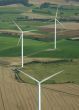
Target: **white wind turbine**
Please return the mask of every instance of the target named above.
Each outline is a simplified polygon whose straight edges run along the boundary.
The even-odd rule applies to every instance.
[[[54,49],[57,49],[57,22],[64,28],[65,28],[63,24],[60,22],[59,21],[57,18],[58,16],[58,7],[56,12],[55,19],[55,34],[54,45]]]
[[[64,70],[58,72],[40,81],[28,74],[18,69],[16,70],[22,73],[26,76],[33,80],[33,81],[37,82],[38,86],[38,90],[39,88],[38,93],[39,93],[38,100],[38,110],[42,110],[42,108],[41,103],[42,105],[41,98],[41,91],[42,87],[41,89],[42,82],[43,83],[52,78],[59,74],[61,74]]]
[[[23,38],[23,34],[28,32],[37,31],[35,30],[23,31],[22,30],[16,23],[16,22],[13,21],[17,28],[20,30],[21,34],[20,39],[19,37],[18,45],[21,40],[21,65],[23,69],[24,63],[24,57],[23,59],[24,55],[24,50],[23,46],[24,42]]]

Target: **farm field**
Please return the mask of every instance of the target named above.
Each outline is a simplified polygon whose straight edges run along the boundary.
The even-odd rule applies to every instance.
[[[24,56],[37,57],[52,57],[56,58],[54,57],[63,58],[61,57],[66,58],[79,58],[79,53],[78,49],[79,45],[79,41],[66,40],[62,39],[64,40],[59,40],[57,43],[57,50],[53,51],[45,51],[45,50],[53,48],[51,49],[54,49],[54,42],[48,42],[36,40],[30,39],[26,39],[25,37],[24,42]],[[14,36],[10,37],[12,36],[6,36],[6,38],[3,34],[0,38],[0,43],[1,41],[0,46],[0,56],[2,56],[9,57],[7,56],[13,57],[20,56],[21,52],[20,54],[20,48],[21,48],[20,44],[18,47],[17,44],[19,39],[17,36],[17,38]]]
[[[34,77],[38,80],[40,81],[49,76],[51,76],[51,75],[56,73],[57,72],[64,70],[60,75],[55,76],[55,78],[51,78],[51,79],[45,82],[45,83],[50,84],[58,84],[63,83],[61,84],[66,83],[70,83],[79,84],[79,79],[78,81],[79,77],[79,60],[74,60],[76,59],[72,60],[60,60],[62,59],[54,61],[41,62],[42,61],[38,62],[36,59],[36,62],[27,63],[25,64],[23,69],[20,70],[24,72],[25,72],[25,73],[30,75]],[[23,82],[34,83],[34,81],[30,80],[27,76],[26,77],[23,73],[20,72],[16,73],[18,76]],[[41,60],[43,61],[43,59]]]
[[[5,36],[7,37],[3,36],[1,37],[0,38],[0,43],[1,41],[0,46],[0,52],[1,50],[0,56],[8,56],[9,54],[10,57],[15,56],[15,57],[20,55],[21,54],[20,51],[21,46],[19,45],[18,47],[17,45],[19,38],[14,37],[13,35],[13,37],[7,36],[9,37]],[[51,45],[51,43],[50,42],[46,42],[40,41],[29,39],[24,39],[24,46],[25,54],[24,52],[25,56],[26,56],[32,53],[35,52],[42,50],[48,49]],[[27,52],[27,55],[26,54]]]
[[[79,23],[71,22],[60,22],[63,24],[64,28],[64,29],[71,30],[79,30]],[[54,24],[50,25],[44,26],[41,27],[50,28],[54,28]],[[59,25],[57,22],[57,28],[60,29],[61,29],[60,23]],[[63,29],[63,28],[62,27],[62,29]]]
[[[14,74],[11,69],[11,68],[4,67],[0,66],[0,77],[1,75],[0,80],[0,109],[3,110],[26,110],[26,107],[29,110],[37,110],[38,105],[37,101],[38,102],[37,92],[38,90],[37,86],[28,84],[20,83],[15,80]],[[52,110],[52,109],[55,110],[62,110],[60,109],[64,110],[65,107],[66,109],[67,110],[74,110],[74,109],[78,110],[79,106],[79,91],[78,93],[79,89],[79,86],[74,84],[62,84],[54,85],[50,84],[52,85],[42,85],[42,109],[45,110],[49,110],[47,109]],[[61,100],[61,104],[60,102]]]
[[[50,6],[47,8],[40,8],[36,6],[26,7],[22,5],[15,5],[11,6],[4,6],[6,7],[2,6],[0,8],[0,29],[16,29],[16,28],[13,24],[12,22],[13,20],[17,22],[18,22],[19,26],[20,24],[23,30],[35,29],[34,28],[36,29],[37,25],[38,27],[40,26],[49,25],[47,24],[51,25],[49,24],[54,23],[55,14],[57,9],[57,5],[55,6],[52,5],[52,9]],[[77,20],[77,19],[74,18],[73,17],[75,16],[77,18],[79,17],[78,13],[79,11],[79,6],[75,6],[73,5],[71,6],[63,6],[64,10],[64,12],[60,7],[58,14],[58,19],[69,17],[71,17],[72,20],[72,17],[73,19]],[[37,20],[38,21],[29,20],[32,19],[37,19]],[[46,23],[45,21],[47,20],[44,21],[44,19],[49,19]],[[41,21],[38,20],[39,19],[41,19]],[[47,12],[47,14],[44,13]],[[67,19],[66,21],[68,21]],[[40,11],[42,12],[39,12]]]

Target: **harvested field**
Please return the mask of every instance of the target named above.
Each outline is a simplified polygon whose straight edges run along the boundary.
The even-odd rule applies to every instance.
[[[5,57],[5,60],[4,57],[0,57],[0,65],[12,66],[13,65],[20,65],[21,63],[21,57]],[[55,58],[30,58],[32,57],[28,58],[29,57],[24,57],[24,62],[25,64],[31,62],[36,61],[43,62],[54,61],[58,60],[62,60],[63,59]]]
[[[7,68],[0,66],[0,110],[37,110],[38,105],[37,101],[38,103],[37,92],[37,86],[21,83],[17,82],[15,79],[14,74],[11,69],[12,68]],[[42,85],[42,109],[45,110],[79,110],[79,86],[74,84],[75,85],[69,84],[57,84],[59,85],[55,84],[57,85]]]
[[[6,29],[2,30],[1,28],[0,33],[15,35],[18,35],[21,33],[17,30],[18,31],[14,30],[4,30]],[[25,32],[24,35],[40,35],[42,34],[38,34],[33,32],[27,32],[29,33]],[[16,36],[16,37],[17,37],[18,36]]]
[[[19,83],[15,80],[13,72],[8,68],[0,67],[0,77],[1,75],[0,80],[0,109],[3,110],[27,110],[25,109],[30,110],[34,110],[32,109],[36,110],[37,105],[36,100],[35,94],[36,92],[35,93],[36,90],[34,86],[32,87],[31,85],[27,85],[27,87],[25,84],[21,84]],[[29,96],[28,94],[29,92]],[[33,91],[35,92],[32,92]]]
[[[63,38],[68,38],[72,37],[70,38],[75,37],[79,37],[79,23],[74,23],[70,22],[72,23],[68,22],[70,23],[63,23],[64,28],[59,24],[57,24],[57,36],[60,36],[61,38],[65,37]],[[54,29],[55,31],[54,25],[55,24],[51,25],[43,26],[40,27],[40,31],[46,33],[46,34],[49,33],[53,32],[54,35]]]
[[[67,30],[63,29],[65,30],[61,29],[57,29],[57,35],[61,37],[59,38],[66,38],[75,37],[79,36],[79,30],[74,30],[68,29],[70,30],[66,29]],[[40,28],[41,32],[47,32],[45,33],[50,32],[51,34],[51,31],[53,35],[54,34],[54,30],[56,29],[52,28],[41,28],[41,30]],[[41,38],[41,35],[38,37]],[[35,37],[34,35],[33,37]],[[45,37],[47,37],[46,35]],[[44,38],[44,35],[43,36]],[[48,35],[48,37],[49,37],[49,36]]]
[[[42,27],[39,29],[41,33],[36,33],[32,32],[24,33],[24,37],[30,36],[27,38],[29,38],[33,39],[31,38],[36,39],[51,39],[51,35],[55,36],[54,35],[54,28],[44,27]],[[79,30],[75,30],[74,28],[74,30],[70,29],[63,29],[65,30],[58,28],[57,31],[57,35],[60,36],[62,36],[57,39],[66,38],[67,38],[78,37],[79,35]],[[1,33],[7,34],[6,33],[8,34],[15,35],[15,37],[19,37],[17,36],[21,33],[18,31],[13,30],[15,31],[12,30],[0,30],[0,34]],[[43,35],[43,33],[44,33],[44,34]],[[48,35],[48,33],[49,33],[49,34]],[[69,37],[67,37],[67,36],[68,36]]]
[[[57,89],[57,91],[55,90],[54,89],[52,85],[51,85],[53,89],[50,89],[46,90],[48,89],[45,90],[44,88],[43,92],[45,96],[44,97],[48,100],[49,104],[49,106],[44,109],[46,110],[46,108],[49,110],[53,110],[51,109],[56,110],[78,110],[79,108],[79,104],[78,106],[79,100],[79,93],[76,97],[76,95],[70,95],[71,94],[71,90],[72,92],[75,86],[70,85],[72,86],[72,91],[71,89],[70,94],[64,93],[66,92],[63,92],[63,90],[58,88],[62,87],[61,86],[60,84],[57,88],[55,84],[55,89]],[[68,85],[63,85],[63,89],[65,88],[65,90],[64,91],[66,91],[68,92],[70,88]],[[78,90],[79,92],[79,86],[77,86],[75,91],[77,91]],[[43,102],[46,106],[46,102],[43,101]],[[60,90],[61,92],[58,91]],[[75,94],[75,92],[73,93]]]
[[[67,23],[64,22],[63,24],[65,29],[69,30],[67,29],[71,30],[69,29],[74,30],[79,30],[79,23],[74,23],[76,22],[72,23],[74,22],[65,22]],[[50,28],[54,28],[54,24],[52,25],[42,26],[40,27],[44,27],[47,28],[45,27]],[[64,28],[59,24],[57,24],[57,28],[60,29]]]
[[[23,13],[20,15],[27,15],[31,18],[35,18],[44,19],[48,18],[46,19],[49,19],[51,18],[50,14],[49,16],[44,14],[45,15],[42,14],[30,12],[25,12],[27,13]]]

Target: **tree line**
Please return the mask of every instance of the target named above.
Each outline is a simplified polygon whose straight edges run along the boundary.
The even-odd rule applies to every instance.
[[[0,4],[1,6],[6,5],[14,4],[21,3],[25,5],[28,5],[28,0],[0,0]]]

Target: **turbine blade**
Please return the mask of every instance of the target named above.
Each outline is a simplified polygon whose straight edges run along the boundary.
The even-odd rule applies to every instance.
[[[18,46],[21,40],[22,36],[23,35],[21,35],[18,41],[17,46]]]
[[[22,30],[17,24],[14,20],[13,22],[20,31],[22,31]]]
[[[56,19],[57,22],[65,29],[67,28],[60,22],[58,22],[60,21]]]
[[[35,80],[38,84],[39,82],[37,79],[30,75],[18,69],[17,70],[22,73],[26,76],[33,80],[34,82]]]
[[[60,74],[65,70],[61,70],[63,71],[60,71],[44,79],[39,83],[42,83],[54,77],[59,74]]]

